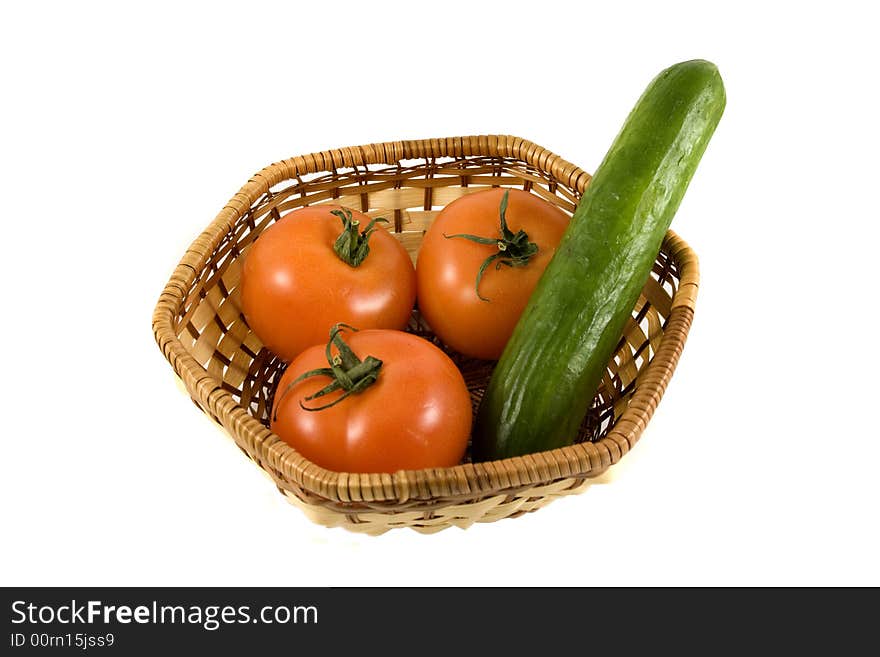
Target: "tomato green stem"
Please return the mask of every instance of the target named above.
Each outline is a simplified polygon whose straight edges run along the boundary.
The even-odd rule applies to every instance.
[[[478,271],[475,283],[475,289],[478,297],[483,301],[491,301],[482,296],[479,291],[480,283],[486,269],[494,262],[496,271],[502,266],[517,267],[522,267],[528,264],[532,257],[538,253],[538,244],[529,241],[528,235],[522,228],[514,234],[508,227],[506,220],[506,214],[508,203],[509,190],[505,190],[500,205],[500,239],[496,237],[484,237],[468,234],[443,235],[446,239],[463,238],[479,244],[493,244],[497,247],[498,251],[484,260]]]
[[[330,377],[331,381],[328,385],[299,402],[302,409],[309,411],[319,411],[334,406],[353,394],[362,392],[377,381],[382,361],[372,356],[367,356],[362,362],[340,336],[344,327],[355,332],[359,330],[345,323],[338,323],[330,330],[330,339],[325,348],[325,355],[330,367],[311,370],[302,374],[287,386],[276,403],[273,421],[277,420],[277,409],[280,403],[296,384],[303,380],[316,376]],[[319,398],[340,389],[346,391],[339,398],[325,405],[316,407],[306,407],[303,402]],[[338,354],[333,356],[331,350],[332,345],[337,347]]]
[[[376,229],[375,224],[379,222],[389,223],[385,218],[373,218],[363,231],[359,232],[360,221],[352,219],[352,212],[347,207],[340,210],[332,210],[331,213],[341,219],[343,224],[343,230],[334,243],[333,248],[338,257],[352,267],[358,267],[366,258],[370,251],[369,238]]]

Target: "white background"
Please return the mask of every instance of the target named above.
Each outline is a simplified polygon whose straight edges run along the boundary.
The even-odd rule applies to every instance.
[[[877,26],[859,3],[628,3],[507,2],[363,3],[6,3],[0,11],[2,216],[3,222],[2,421],[0,582],[9,585],[880,585],[877,277],[878,221]],[[645,84],[663,67],[692,57],[715,61],[727,85],[728,108],[672,225],[701,256],[702,283],[693,330],[667,393],[638,445],[596,485],[527,516],[424,536],[406,529],[371,538],[310,523],[186,397],[153,340],[150,317],[159,294],[186,248],[253,172],[278,159],[333,147],[387,140],[486,133],[518,134],[593,172]]]

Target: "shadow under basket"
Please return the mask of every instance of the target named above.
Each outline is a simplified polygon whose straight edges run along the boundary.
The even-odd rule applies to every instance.
[[[373,534],[404,526],[426,533],[517,516],[538,509],[559,496],[583,492],[594,478],[622,459],[639,438],[661,398],[681,354],[693,316],[699,276],[696,254],[670,230],[574,445],[499,461],[471,463],[468,455],[459,466],[385,474],[361,474],[327,471],[304,458],[267,428],[273,387],[284,366],[249,329],[240,309],[239,280],[244,254],[260,233],[286,213],[307,205],[335,203],[388,219],[389,227],[415,260],[423,234],[440,209],[460,196],[492,187],[519,188],[539,196],[571,215],[591,175],[538,145],[514,136],[486,135],[369,144],[294,157],[265,167],[243,186],[184,254],[154,308],[153,329],[158,345],[198,407],[223,427],[245,453],[270,476],[282,493],[316,523]],[[476,410],[494,363],[464,358],[442,345],[414,310],[408,330],[432,340],[452,357],[464,375]]]

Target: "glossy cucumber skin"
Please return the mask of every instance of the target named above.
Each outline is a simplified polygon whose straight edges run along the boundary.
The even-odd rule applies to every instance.
[[[635,105],[585,191],[555,255],[539,281],[493,373],[475,420],[472,452],[475,461],[506,458],[564,446],[573,442],[658,254],[668,228],[726,105],[726,94],[717,66],[702,59],[673,64],[653,79]]]

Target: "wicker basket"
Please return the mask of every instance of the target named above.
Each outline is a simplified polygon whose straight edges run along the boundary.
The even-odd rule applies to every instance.
[[[688,246],[670,230],[574,446],[484,464],[465,462],[455,467],[383,474],[358,474],[327,471],[305,459],[268,429],[268,408],[282,365],[251,332],[240,311],[238,288],[242,259],[248,247],[266,227],[289,211],[310,204],[337,203],[392,220],[394,233],[415,259],[423,233],[440,208],[462,195],[492,186],[517,187],[538,195],[571,214],[591,177],[586,172],[534,143],[512,136],[489,135],[371,144],[299,156],[266,167],[245,184],[187,250],[160,297],[153,313],[153,329],[158,345],[198,407],[226,429],[240,448],[270,476],[282,493],[317,523],[375,535],[400,526],[427,533],[515,516],[537,509],[560,496],[580,492],[631,449],[652,415],[674,371],[692,321],[699,277],[697,258]],[[492,369],[492,362],[469,360],[447,350],[464,373],[476,407]],[[414,310],[409,329],[437,341]]]

